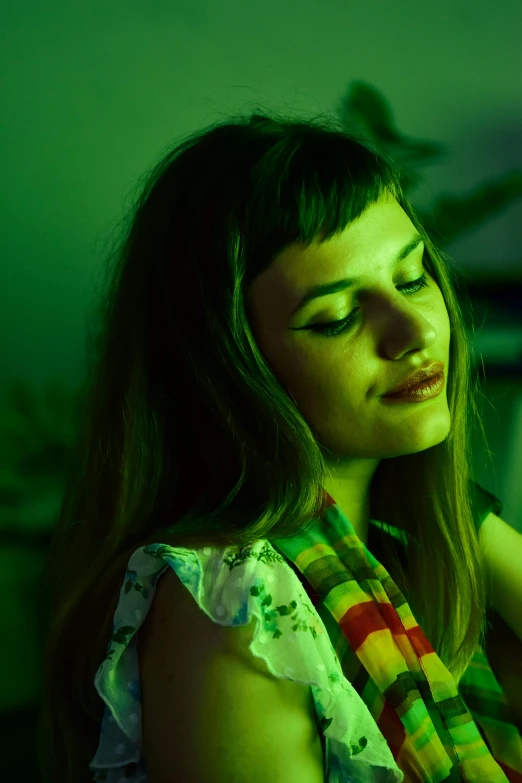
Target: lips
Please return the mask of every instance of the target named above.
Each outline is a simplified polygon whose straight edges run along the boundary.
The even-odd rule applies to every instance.
[[[440,362],[436,362],[410,374],[397,385],[386,392],[383,396],[387,396],[404,391],[428,380],[433,377],[438,375],[444,371],[444,363]]]

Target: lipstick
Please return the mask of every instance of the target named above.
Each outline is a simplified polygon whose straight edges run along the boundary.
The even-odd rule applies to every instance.
[[[439,395],[443,390],[445,382],[444,372],[441,373],[415,386],[398,393],[382,396],[381,399],[387,403],[410,402],[423,402]]]

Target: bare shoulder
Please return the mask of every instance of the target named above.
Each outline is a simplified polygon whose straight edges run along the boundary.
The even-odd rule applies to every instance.
[[[138,653],[142,702],[143,748],[147,764],[150,783],[169,783],[179,779],[188,779],[197,783],[209,780],[257,783],[269,776],[290,783],[319,783],[323,781],[323,750],[317,724],[312,693],[309,687],[273,676],[264,661],[253,656],[249,648],[255,629],[255,617],[248,626],[226,627],[212,621],[200,607],[170,567],[159,579],[156,594],[145,622],[138,634]]]
[[[203,642],[207,653],[211,651],[216,654],[226,652],[246,652],[254,633],[254,619],[249,626],[232,627],[222,626],[212,621],[199,606],[192,595],[172,568],[168,568],[158,581],[155,596],[145,622],[139,632],[139,656],[144,661],[153,655],[156,666],[158,656],[165,650],[178,649],[181,655],[183,650],[189,651],[193,648],[201,649]]]

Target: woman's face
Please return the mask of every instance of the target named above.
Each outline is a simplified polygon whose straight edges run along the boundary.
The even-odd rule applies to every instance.
[[[441,442],[449,434],[450,424],[446,384],[440,396],[418,404],[385,404],[380,397],[411,373],[428,363],[439,361],[444,362],[446,380],[449,373],[450,324],[443,296],[435,281],[423,267],[423,242],[397,264],[395,258],[417,233],[410,219],[392,196],[369,208],[340,235],[322,245],[312,244],[308,249],[294,245],[280,254],[271,266],[256,278],[252,286],[250,304],[253,331],[261,351],[282,385],[291,395],[319,441],[341,476],[371,476],[381,459],[419,452]],[[313,299],[297,310],[298,303],[311,287],[336,281],[342,278],[357,278],[357,283],[343,290]],[[346,318],[355,308],[354,321],[336,336],[328,336],[309,328]],[[426,271],[428,285],[415,292],[398,290],[398,286],[416,281]]]

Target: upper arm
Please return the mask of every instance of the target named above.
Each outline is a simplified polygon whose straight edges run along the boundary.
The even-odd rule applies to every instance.
[[[138,650],[142,699],[143,749],[150,783],[172,783],[179,780],[189,780],[193,783],[261,783],[281,781],[288,783],[323,783],[323,755],[311,689],[307,686],[274,677],[261,659],[254,658],[248,647],[253,635],[255,619],[249,626],[225,627],[215,623],[202,611],[174,572],[169,569],[160,579],[155,599],[140,634]]]
[[[495,514],[489,513],[482,524],[479,533],[479,538],[484,558],[488,588],[490,595],[490,603],[522,642],[522,534]]]

